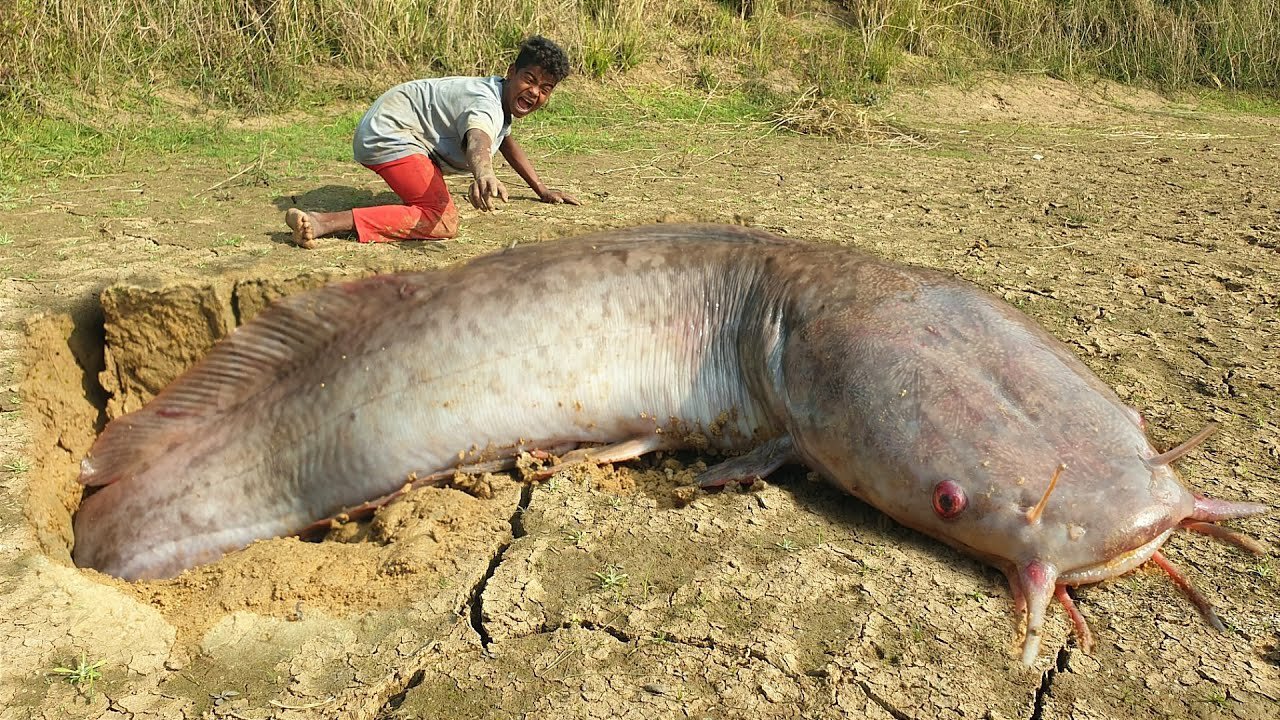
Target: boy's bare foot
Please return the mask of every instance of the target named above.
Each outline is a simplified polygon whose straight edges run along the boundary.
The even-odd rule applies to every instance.
[[[292,231],[292,237],[295,244],[306,249],[314,249],[316,245],[315,240],[316,236],[315,227],[309,214],[297,208],[290,208],[285,214],[285,222]]]

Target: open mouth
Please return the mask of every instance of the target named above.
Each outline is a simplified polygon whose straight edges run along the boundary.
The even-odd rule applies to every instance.
[[[526,114],[532,111],[536,106],[536,101],[533,99],[526,96],[518,96],[515,101],[515,107],[518,113],[522,114]]]

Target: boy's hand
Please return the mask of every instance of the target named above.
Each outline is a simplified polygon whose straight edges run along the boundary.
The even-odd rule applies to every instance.
[[[580,202],[573,196],[562,191],[552,188],[548,188],[539,195],[541,201],[545,203],[558,204],[564,203],[579,206]]]
[[[505,202],[509,200],[508,192],[504,185],[491,170],[487,173],[477,174],[471,185],[469,193],[469,199],[474,208],[484,211],[491,211],[495,206],[492,198],[500,198]]]

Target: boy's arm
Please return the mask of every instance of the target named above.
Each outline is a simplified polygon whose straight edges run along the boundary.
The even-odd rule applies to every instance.
[[[543,202],[552,203],[565,203],[575,205],[580,205],[579,201],[573,196],[556,189],[550,188],[543,184],[524,151],[512,136],[508,135],[501,144],[499,149],[508,163],[539,197]]]
[[[492,164],[492,140],[488,134],[478,128],[472,128],[466,132],[464,140],[466,158],[474,179],[470,187],[469,200],[475,208],[486,211],[492,210],[494,206],[492,198],[501,198],[505,203],[508,199],[508,193],[504,185],[495,175]]]

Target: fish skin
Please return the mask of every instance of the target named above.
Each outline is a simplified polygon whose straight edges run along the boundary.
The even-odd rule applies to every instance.
[[[76,517],[75,563],[129,579],[165,577],[263,537],[291,534],[316,520],[400,488],[410,473],[423,476],[476,459],[471,450],[501,455],[523,439],[527,448],[610,442],[667,429],[675,417],[690,429],[706,428],[722,416],[733,418],[710,440],[722,450],[742,450],[782,431],[778,418],[753,397],[749,388],[762,385],[737,358],[758,342],[743,314],[757,312],[764,257],[752,257],[751,247],[795,248],[759,233],[662,228],[617,241],[602,237],[521,247],[447,270],[375,276],[287,298],[242,327],[142,409],[110,423],[84,462],[86,485],[125,473],[86,499]],[[154,447],[171,448],[147,463],[132,463],[130,450],[145,452]],[[258,368],[246,378],[232,374],[241,362]],[[200,411],[204,392],[215,393],[210,413]],[[147,443],[128,427],[146,427]]]
[[[612,443],[664,433],[669,447],[679,446],[681,432],[703,432],[720,451],[745,452],[768,440],[773,459],[797,459],[900,522],[1000,567],[1031,604],[1028,645],[1056,583],[1098,580],[1108,562],[1161,538],[1193,513],[1195,499],[1148,441],[1139,417],[1057,340],[1016,309],[966,282],[932,270],[894,263],[845,247],[782,240],[766,233],[730,227],[660,225],[524,246],[444,270],[376,276],[284,299],[235,333],[145,407],[110,424],[86,458],[82,482],[107,486],[86,497],[75,520],[75,563],[129,579],[166,577],[265,537],[295,533],[313,521],[399,489],[410,473],[424,476],[484,457],[576,443]],[[956,517],[941,517],[932,500],[944,480],[961,489],[968,503]],[[1061,465],[1061,481],[1033,523],[1027,518]]]

